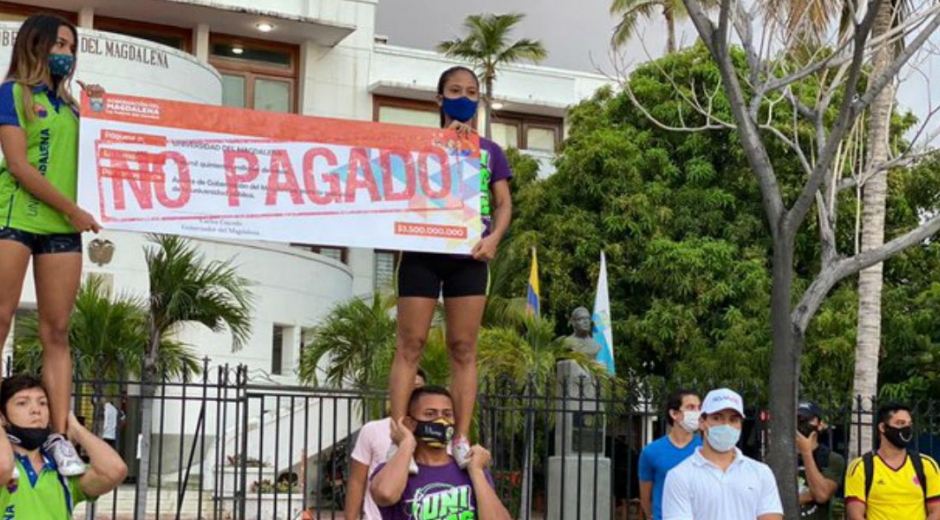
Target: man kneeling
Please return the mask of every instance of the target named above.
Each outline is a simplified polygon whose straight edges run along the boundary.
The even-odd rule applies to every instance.
[[[454,430],[453,402],[449,392],[440,387],[427,386],[413,390],[408,407],[408,416],[391,425],[393,438],[402,439],[395,455],[384,464],[376,468],[370,488],[373,498],[380,507],[383,520],[429,519],[433,518],[465,520],[511,520],[509,513],[499,500],[487,469],[490,459],[490,453],[479,445],[472,446],[466,471],[460,469],[456,461],[446,452]],[[409,474],[409,463],[413,457],[419,468],[418,474]]]
[[[17,375],[0,382],[0,409],[3,426],[0,430],[0,480],[8,484],[0,489],[0,513],[3,519],[69,520],[74,506],[83,501],[92,500],[116,488],[126,476],[127,468],[117,452],[82,426],[72,414],[68,420],[68,435],[74,443],[82,445],[89,456],[90,466],[82,476],[60,477],[53,459],[41,448],[50,434],[50,417],[47,395],[40,380],[28,375]]]

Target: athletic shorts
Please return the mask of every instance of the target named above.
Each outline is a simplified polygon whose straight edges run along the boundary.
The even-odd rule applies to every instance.
[[[58,253],[82,253],[82,241],[81,234],[77,233],[55,234],[38,234],[7,227],[0,227],[0,240],[12,240],[27,246],[33,255],[51,254]]]
[[[469,257],[430,253],[403,252],[398,267],[397,279],[398,297],[417,297],[437,299],[441,294],[446,298],[487,295],[489,282],[488,264]]]

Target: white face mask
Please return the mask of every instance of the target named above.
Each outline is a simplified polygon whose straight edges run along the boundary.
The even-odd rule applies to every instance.
[[[701,411],[684,411],[682,420],[678,423],[682,429],[689,433],[695,433],[699,428],[699,424],[701,415]]]

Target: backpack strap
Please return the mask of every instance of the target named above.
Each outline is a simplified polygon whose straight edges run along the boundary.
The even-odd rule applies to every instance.
[[[917,451],[911,451],[909,454],[910,459],[919,483],[921,487],[925,501],[927,497],[927,486],[925,470],[922,456]]]
[[[874,477],[874,451],[869,451],[863,457],[863,462],[865,481],[865,502],[867,504]]]

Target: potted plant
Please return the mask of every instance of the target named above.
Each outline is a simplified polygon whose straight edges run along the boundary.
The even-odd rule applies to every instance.
[[[249,486],[249,490],[245,499],[246,503],[246,515],[245,520],[293,520],[300,514],[303,507],[302,495],[298,480],[289,477],[273,481],[269,479],[256,480]]]

